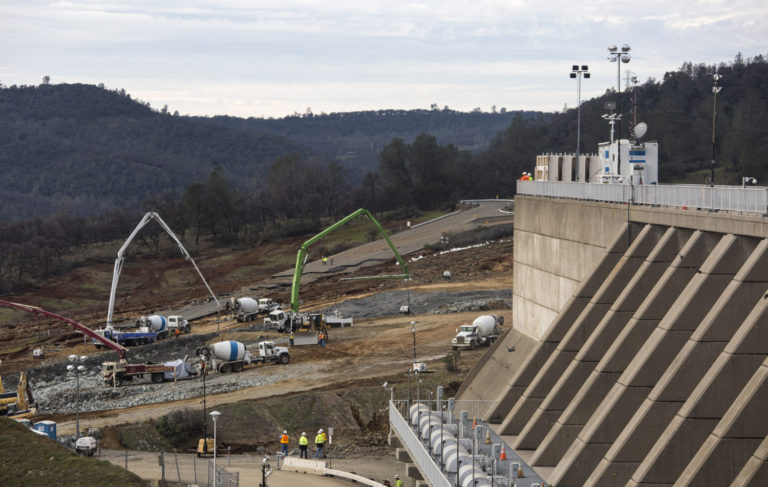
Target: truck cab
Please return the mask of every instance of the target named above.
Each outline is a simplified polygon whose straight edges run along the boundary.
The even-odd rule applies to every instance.
[[[289,320],[288,314],[282,310],[274,310],[266,317],[264,321],[266,326],[269,328],[275,329],[279,331],[284,331]]]
[[[191,330],[191,326],[188,320],[183,319],[182,315],[172,315],[174,316],[169,316],[167,320],[168,324],[168,328],[173,334],[178,329],[180,334],[181,333],[189,334]]]
[[[265,341],[258,344],[259,356],[259,360],[263,362],[271,362],[284,364],[288,364],[290,360],[290,355],[288,349],[285,347],[278,347],[271,341]]]
[[[258,301],[258,307],[260,312],[265,313],[269,313],[277,309],[279,309],[279,305],[274,301],[270,298],[260,298]]]

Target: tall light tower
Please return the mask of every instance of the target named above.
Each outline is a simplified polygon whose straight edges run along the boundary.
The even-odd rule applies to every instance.
[[[572,72],[569,74],[571,79],[577,78],[577,139],[576,162],[577,173],[575,178],[579,178],[578,170],[580,166],[580,117],[581,95],[581,83],[582,77],[589,80],[590,76],[587,65],[572,65]]]
[[[79,421],[79,413],[81,404],[80,401],[80,396],[79,379],[80,375],[86,372],[86,367],[82,363],[86,361],[87,357],[85,356],[79,356],[72,354],[74,355],[69,355],[68,359],[71,364],[67,366],[67,370],[75,375],[76,381],[76,440],[79,439],[80,432]],[[81,363],[81,365],[76,365],[77,363]]]
[[[218,473],[216,468],[217,454],[217,421],[221,413],[217,411],[212,411],[210,414],[213,420],[214,424],[214,441],[213,464],[214,487],[219,487],[218,477]]]
[[[715,155],[716,143],[715,134],[716,136],[716,106],[717,94],[721,91],[722,87],[719,86],[719,80],[723,77],[716,72],[712,75],[713,81],[713,88],[712,86],[713,97],[712,142],[711,176],[710,184],[714,186]]]
[[[620,77],[620,67],[622,63],[629,63],[631,59],[629,52],[632,49],[627,44],[623,44],[619,50],[615,45],[608,46],[608,61],[617,63],[617,114],[621,116],[620,99],[621,90]],[[620,148],[621,144],[621,133],[620,118],[617,117],[619,125],[617,131],[618,136],[617,159],[617,174],[621,174],[620,168],[621,152]]]

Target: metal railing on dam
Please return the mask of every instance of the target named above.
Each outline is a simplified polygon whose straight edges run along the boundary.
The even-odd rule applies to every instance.
[[[709,210],[768,215],[768,187],[718,186],[690,185],[637,185],[563,182],[547,181],[517,181],[517,193],[525,195],[575,199],[626,204]]]

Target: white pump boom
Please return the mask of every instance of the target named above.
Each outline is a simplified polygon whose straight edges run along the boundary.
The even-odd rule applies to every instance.
[[[213,292],[197,266],[194,260],[170,228],[156,212],[147,212],[119,250],[115,262],[107,318],[107,327],[112,325],[113,312],[116,293],[119,277],[124,261],[123,255],[127,247],[142,228],[154,219],[169,235],[176,243],[184,256],[193,266],[217,305],[217,311],[220,311],[220,304],[216,296]]]

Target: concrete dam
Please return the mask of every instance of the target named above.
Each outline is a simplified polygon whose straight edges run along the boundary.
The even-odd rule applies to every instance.
[[[548,484],[556,486],[768,485],[768,278],[768,222],[764,211],[768,190],[741,195],[696,189],[695,203],[662,204],[599,201],[591,198],[551,197],[549,183],[528,182],[519,189],[515,204],[513,328],[497,341],[472,371],[457,394],[458,401],[486,401],[481,419]],[[746,197],[758,199],[739,203],[735,211],[721,201]],[[633,199],[663,188],[648,188],[646,194],[629,187]]]

